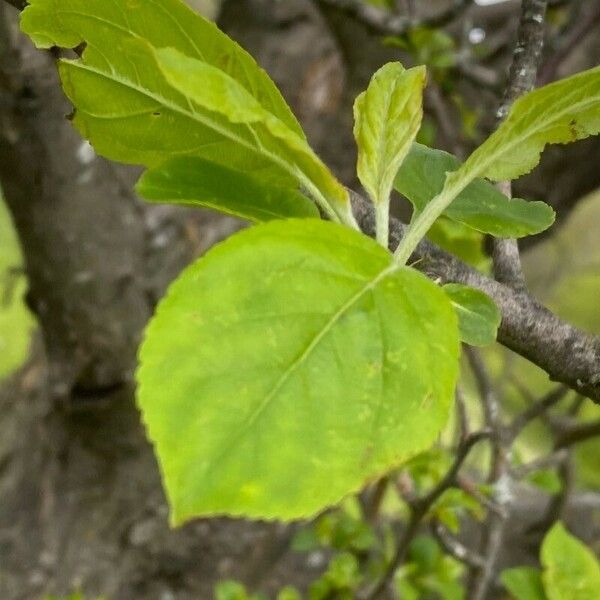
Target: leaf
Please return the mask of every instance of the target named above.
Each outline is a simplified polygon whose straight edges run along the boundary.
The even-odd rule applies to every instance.
[[[376,230],[378,242],[387,249],[389,234],[389,204],[395,176],[420,128],[423,114],[422,103],[423,88],[425,84],[426,72],[424,67],[417,67],[406,71],[400,63],[394,62],[385,65],[375,73],[366,91],[359,95],[354,105],[354,134],[358,148],[358,159],[357,168],[359,179],[376,207]]]
[[[264,221],[294,217],[319,217],[319,213],[315,205],[305,196],[293,188],[286,187],[267,182],[258,177],[242,173],[196,157],[180,157],[171,160],[156,168],[148,170],[142,177],[136,187],[136,191],[147,200],[201,206],[218,210],[252,221]]]
[[[516,600],[547,600],[542,584],[541,574],[539,570],[531,567],[519,567],[510,569],[503,571],[500,576],[501,581],[504,586]]]
[[[304,138],[299,136],[265,109],[241,86],[232,78],[208,64],[187,57],[172,48],[155,51],[159,67],[168,82],[187,99],[192,108],[197,105],[215,114],[220,114],[229,120],[227,131],[232,138],[241,139],[250,136],[246,141],[257,152],[269,157],[277,165],[294,176],[313,193],[315,189],[321,190],[327,199],[333,201],[342,216],[349,208],[349,198],[346,190],[336,179],[312,150]]]
[[[416,270],[397,266],[388,252],[368,237],[329,221],[309,220],[272,221],[234,235],[185,271],[171,287],[148,328],[140,353],[138,400],[150,439],[154,441],[175,525],[196,516],[222,514],[271,519],[291,519],[313,515],[431,445],[447,420],[457,373],[459,343],[455,313],[442,290]]]
[[[248,54],[202,17],[192,12],[180,0],[151,0],[147,2],[68,0],[35,0],[23,13],[21,27],[41,48],[53,45],[72,47],[83,42],[87,45],[81,59],[60,61],[60,71],[65,92],[76,108],[74,123],[100,154],[117,161],[155,167],[178,155],[197,156],[238,171],[262,177],[286,186],[301,184],[333,215],[329,201],[350,221],[348,193],[310,149],[298,124],[273,83]],[[179,74],[188,70],[190,80],[176,85]],[[196,95],[188,98],[178,87],[186,87]],[[206,86],[199,85],[198,77],[207,77]]]
[[[111,65],[116,72],[127,76],[135,73],[136,65],[122,52],[124,43],[128,40],[138,39],[145,40],[156,48],[174,48],[192,58],[196,58],[220,69],[234,78],[267,109],[299,135],[303,136],[302,129],[274,83],[249,54],[211,22],[195,12],[180,0],[148,0],[137,2],[122,0],[31,0],[21,15],[21,29],[32,38],[38,48],[58,47],[73,48],[83,43],[87,44],[85,63],[103,69]],[[147,119],[147,124],[152,124],[152,119]]]
[[[437,219],[428,232],[427,236],[432,242],[483,272],[489,272],[489,269],[491,261],[489,257],[484,251],[484,234],[470,227],[443,216]]]
[[[543,202],[533,202],[515,198],[510,200],[490,183],[482,179],[476,179],[465,188],[443,213],[447,217],[484,233],[488,233],[497,237],[509,237],[518,238],[538,233],[550,227],[554,221],[555,215],[553,209]],[[446,152],[415,143],[398,172],[395,181],[395,189],[406,197],[413,205],[417,212],[421,212],[433,197],[441,192],[448,172],[454,171],[460,168],[460,161],[450,154]]]
[[[426,77],[426,71],[422,66],[407,70],[399,63],[393,62],[385,65],[375,73],[367,90],[357,97],[354,107],[355,122],[354,133],[358,148],[358,176],[363,186],[375,204],[387,204],[393,187],[394,179],[420,128],[422,117],[422,95]]]
[[[448,176],[446,187],[453,190],[462,189],[475,178],[486,177],[495,181],[515,179],[529,172],[535,167],[546,144],[564,144],[580,140],[600,132],[600,67],[596,67],[530,92],[517,100],[513,105],[507,118],[493,134],[476,150],[458,170]]]
[[[591,550],[567,531],[561,523],[557,522],[545,537],[541,549],[541,561],[544,568],[542,576],[545,591],[549,600],[588,600],[597,597],[600,586],[600,565]]]
[[[442,287],[450,299],[458,315],[460,336],[463,342],[475,346],[486,346],[492,344],[496,339],[497,331],[501,321],[501,313],[492,299],[481,291],[467,286],[451,283]]]

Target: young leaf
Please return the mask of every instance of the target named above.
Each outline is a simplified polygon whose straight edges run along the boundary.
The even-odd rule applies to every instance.
[[[396,266],[388,252],[372,240],[348,228],[316,219],[272,221],[234,235],[186,270],[172,286],[148,328],[140,353],[138,401],[151,439],[155,444],[175,524],[200,515],[226,514],[260,518],[298,519],[317,512],[431,445],[447,420],[457,374],[459,344],[456,317],[444,291],[415,270]]]
[[[478,177],[485,177],[495,181],[515,179],[529,172],[537,165],[542,151],[547,144],[566,144],[600,133],[600,67],[596,67],[530,92],[517,100],[513,105],[507,118],[493,134],[473,153],[459,170],[449,176],[448,185],[455,185],[460,182]]]
[[[512,179],[529,172],[537,163],[544,146],[551,143],[567,143],[596,134],[600,131],[600,66],[538,89],[520,98],[513,104],[508,117],[494,134],[475,151],[459,169],[449,174],[442,190],[426,206],[412,223],[395,252],[396,261],[400,264],[406,264],[420,240],[424,237],[434,222],[450,205],[455,198],[476,178],[485,177],[495,180]]]
[[[482,179],[476,179],[463,190],[443,213],[446,217],[485,233],[500,237],[509,237],[518,238],[538,233],[550,227],[554,221],[555,215],[553,209],[543,202],[533,202],[515,198],[510,200],[490,183]],[[417,212],[421,212],[425,207],[443,188],[447,173],[459,169],[461,164],[452,154],[415,143],[399,170],[395,182],[395,189],[406,197],[413,205]]]
[[[387,248],[389,221],[389,202],[395,176],[419,130],[422,118],[422,97],[426,76],[425,67],[417,67],[406,71],[400,63],[394,62],[385,65],[375,73],[366,91],[359,95],[354,106],[355,125],[354,133],[358,148],[358,176],[363,186],[376,206],[378,239],[383,246]]]
[[[35,0],[23,13],[21,27],[42,47],[53,45],[71,47],[83,42],[86,48],[81,59],[61,61],[60,69],[64,90],[76,108],[74,123],[101,154],[115,160],[154,167],[177,155],[197,156],[241,172],[266,176],[285,186],[303,184],[332,218],[336,218],[333,203],[346,221],[352,223],[346,191],[309,148],[302,131],[272,82],[245,52],[201,16],[194,14],[178,0],[167,0],[133,3],[122,0],[90,3],[86,0]],[[190,68],[190,86],[197,92],[197,77],[202,74],[209,78],[202,95],[196,98],[187,97],[174,86],[178,69]],[[171,82],[165,80],[164,70],[170,74]],[[170,48],[161,54],[157,49],[165,46]]]
[[[223,166],[195,157],[178,157],[146,172],[136,186],[136,191],[144,198],[151,201],[196,205],[214,209],[252,221],[261,221],[297,217],[319,217],[319,213],[314,203],[294,188],[281,186],[251,175],[229,169]]]
[[[491,298],[479,290],[459,284],[448,284],[443,287],[458,315],[460,336],[463,342],[475,346],[486,346],[492,344],[496,339],[497,331],[501,321],[501,313]]]
[[[541,549],[541,561],[544,568],[542,576],[545,591],[549,600],[587,600],[597,597],[600,589],[600,564],[590,549],[567,531],[561,523],[557,522],[545,537]]]
[[[541,572],[537,569],[530,567],[518,567],[505,570],[500,574],[500,579],[505,588],[507,589],[515,600],[548,600],[544,591],[542,583]]]

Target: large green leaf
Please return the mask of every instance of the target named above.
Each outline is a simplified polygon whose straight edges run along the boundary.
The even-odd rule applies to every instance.
[[[294,188],[279,186],[256,177],[195,157],[177,157],[158,167],[148,170],[142,177],[136,187],[136,191],[147,200],[162,202],[171,202],[189,205],[198,205],[214,209],[253,221],[266,221],[274,219],[297,217],[319,217],[319,213],[314,203]]]
[[[459,328],[462,341],[473,346],[486,346],[492,344],[496,339],[497,331],[501,321],[501,313],[492,299],[481,291],[464,285],[451,283],[443,287],[457,313],[459,321]]]
[[[516,600],[548,600],[544,591],[542,583],[541,573],[538,569],[531,567],[517,567],[510,569],[504,570],[501,574],[500,578],[503,585],[511,594]]]
[[[310,149],[299,126],[272,82],[245,52],[207,21],[194,13],[178,0],[151,0],[144,2],[85,0],[35,0],[23,13],[22,28],[41,47],[56,45],[69,47],[85,42],[86,48],[81,59],[61,61],[60,70],[65,91],[76,108],[74,122],[100,153],[111,159],[153,167],[177,155],[193,155],[247,173],[256,174],[285,185],[303,184],[330,215],[335,216],[332,203],[348,221],[349,202],[346,191]],[[189,69],[189,81],[181,81],[180,74]]]
[[[469,226],[479,231],[499,237],[510,237],[517,238],[538,233],[552,225],[555,216],[552,208],[543,202],[533,202],[515,198],[510,200],[490,183],[482,179],[476,179],[463,190],[443,213],[446,217]],[[454,156],[446,152],[415,143],[399,170],[395,182],[395,189],[405,196],[413,205],[417,212],[421,212],[425,207],[443,188],[447,173],[457,170],[461,164]]]
[[[546,536],[542,544],[541,553],[541,561],[544,568],[542,576],[545,591],[549,600],[589,600],[597,597],[600,590],[600,564],[590,549],[567,531],[561,523],[557,522]]]
[[[387,248],[389,203],[395,177],[419,130],[422,118],[422,98],[426,75],[425,67],[417,67],[406,71],[400,63],[394,62],[385,65],[375,73],[366,91],[359,95],[354,106],[355,125],[354,133],[358,148],[357,172],[363,186],[376,206],[378,222],[378,239]]]
[[[87,43],[85,63],[105,71],[114,70],[114,75],[123,75],[126,79],[135,78],[136,67],[142,84],[153,74],[144,72],[141,65],[135,65],[123,51],[127,40],[138,39],[145,40],[157,48],[174,48],[191,57],[199,59],[220,69],[232,76],[265,107],[299,135],[303,136],[302,130],[274,83],[247,52],[209,21],[192,10],[182,0],[147,0],[134,2],[126,0],[29,0],[29,5],[22,14],[21,27],[33,40],[38,47],[47,48],[54,46],[71,48]],[[146,119],[146,125],[152,125],[152,119]]]
[[[139,402],[151,441],[155,444],[175,524],[200,515],[228,514],[262,518],[298,518],[314,514],[432,444],[447,419],[457,373],[459,347],[456,316],[443,290],[415,270],[397,266],[388,252],[368,237],[333,223],[310,219],[271,222],[243,231],[218,246],[184,272],[172,286],[148,328],[140,353]]]

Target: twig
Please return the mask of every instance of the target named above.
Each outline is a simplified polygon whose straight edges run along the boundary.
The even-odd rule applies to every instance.
[[[521,14],[518,33],[518,37],[509,74],[509,78],[503,101],[497,113],[497,117],[500,122],[507,116],[511,106],[518,97],[531,90],[535,85],[544,39],[544,19],[547,7],[547,0],[522,0]],[[518,289],[525,289],[525,284],[517,241],[513,239],[499,239],[494,239],[493,257],[494,273],[497,280]],[[511,182],[504,182],[498,185],[509,199],[512,195]]]
[[[431,528],[433,535],[445,551],[457,560],[471,567],[480,568],[483,566],[483,559],[465,546],[448,531],[438,520],[433,520]]]
[[[543,397],[535,402],[519,415],[514,420],[509,429],[508,434],[511,439],[516,438],[520,433],[531,421],[540,416],[555,405],[565,397],[569,390],[566,386],[560,385],[555,388]]]
[[[545,456],[541,457],[523,465],[516,467],[511,470],[512,477],[515,479],[521,479],[532,473],[543,469],[560,467],[567,457],[567,453],[566,449],[562,449]]]
[[[486,429],[470,434],[459,446],[456,452],[453,463],[442,479],[426,494],[420,497],[407,499],[410,511],[409,521],[398,542],[396,551],[383,576],[373,589],[365,595],[366,600],[375,600],[380,598],[390,583],[396,571],[405,559],[410,543],[416,534],[423,519],[434,504],[445,491],[456,485],[456,478],[459,471],[471,450],[479,441],[489,438],[492,433]]]
[[[600,419],[598,420],[571,427],[560,434],[556,442],[555,447],[556,449],[567,448],[578,443],[584,442],[593,437],[600,436]]]
[[[495,572],[495,567],[502,544],[505,527],[510,514],[510,507],[512,503],[512,480],[509,469],[509,462],[510,442],[505,434],[505,429],[502,425],[498,402],[494,392],[493,385],[484,363],[477,351],[472,348],[468,348],[467,355],[479,392],[483,406],[486,424],[493,432],[491,440],[492,450],[492,462],[490,471],[489,480],[493,487],[493,499],[500,509],[499,511],[489,511],[486,520],[479,554],[484,558],[482,566],[472,570],[473,583],[469,586],[469,600],[482,600],[486,597]]]
[[[416,26],[441,27],[458,18],[470,5],[473,0],[455,0],[449,9],[441,13],[425,19],[416,20],[409,9],[406,15],[402,15],[376,7],[361,0],[316,0],[322,4],[343,11],[364,24],[375,33],[383,35],[402,35]]]

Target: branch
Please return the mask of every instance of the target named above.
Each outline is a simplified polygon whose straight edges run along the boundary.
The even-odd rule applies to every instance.
[[[402,35],[416,26],[441,27],[451,22],[460,16],[470,5],[472,0],[454,0],[450,8],[443,12],[425,19],[415,19],[410,15],[400,15],[394,12],[382,9],[359,0],[317,0],[320,4],[331,7],[344,12],[365,25],[376,34],[387,35]]]
[[[423,496],[407,500],[410,512],[409,521],[398,543],[397,549],[382,578],[366,596],[366,600],[374,600],[381,598],[398,568],[404,562],[410,543],[418,531],[422,521],[434,504],[445,491],[457,485],[457,477],[458,473],[473,447],[479,442],[490,437],[492,431],[485,429],[468,435],[458,446],[453,463],[442,479],[428,493]]]
[[[465,546],[448,531],[439,521],[435,520],[432,524],[431,528],[433,535],[445,551],[457,560],[471,567],[480,568],[484,565],[482,557],[475,553],[470,549]]]
[[[561,449],[569,447],[575,444],[583,442],[594,437],[600,436],[600,419],[598,420],[581,424],[570,428],[561,433],[558,438],[555,445],[555,449]]]
[[[543,306],[523,290],[516,290],[487,277],[430,242],[424,239],[419,245],[412,257],[415,267],[440,283],[454,282],[474,287],[488,294],[496,303],[502,314],[502,320],[498,334],[499,342],[547,372],[551,380],[562,383],[600,404],[600,338],[582,331],[562,320]],[[363,231],[369,235],[374,235],[375,223],[372,204],[353,192],[353,206],[355,215]],[[396,219],[391,218],[390,249],[394,250],[408,227]]]
[[[498,122],[502,120],[507,116],[512,105],[516,99],[534,88],[542,51],[544,39],[544,21],[547,5],[547,0],[523,0],[518,32],[518,39],[513,54],[513,58],[509,73],[509,79],[502,103],[497,113]],[[501,239],[495,238],[493,244],[493,263],[495,276],[498,281],[519,289],[525,289],[525,282],[522,270],[518,244],[515,239]],[[512,197],[512,191],[510,182],[504,182],[498,185],[508,198]]]
[[[530,405],[527,409],[515,418],[509,430],[509,437],[512,439],[516,438],[519,434],[531,421],[540,416],[556,404],[565,397],[569,390],[566,386],[559,385],[539,400]]]

